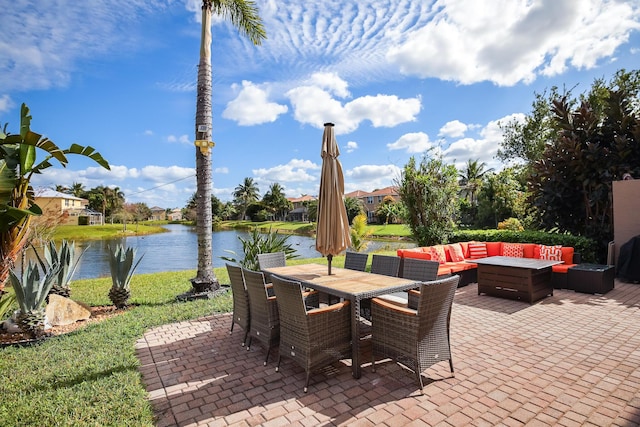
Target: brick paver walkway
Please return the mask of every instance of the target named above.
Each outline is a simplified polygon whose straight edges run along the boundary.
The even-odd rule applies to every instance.
[[[556,289],[554,295],[532,305],[477,294],[477,285],[457,289],[452,315],[452,350],[456,377],[450,378],[447,361],[425,371],[423,375],[429,378],[421,395],[412,373],[389,361],[377,365],[373,373],[370,364],[364,366],[362,379],[352,379],[349,361],[340,362],[313,377],[307,394],[303,393],[304,372],[285,358],[279,372],[275,373],[275,358],[263,367],[264,349],[257,343],[248,351],[240,346],[243,332],[239,327],[230,335],[230,314],[216,315],[192,321],[167,325],[148,331],[137,345],[140,367],[159,426],[205,425],[210,426],[326,426],[333,425],[366,426],[450,426],[472,425],[483,426],[577,426],[640,425],[640,285],[616,282],[615,289],[603,296]],[[362,360],[370,361],[367,353]]]

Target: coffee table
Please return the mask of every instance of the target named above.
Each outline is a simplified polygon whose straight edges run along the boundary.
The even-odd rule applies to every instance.
[[[478,294],[483,294],[499,297],[526,301],[531,304],[547,296],[553,295],[553,287],[551,282],[552,266],[563,262],[561,261],[542,260],[538,259],[498,256],[470,260],[478,265]]]

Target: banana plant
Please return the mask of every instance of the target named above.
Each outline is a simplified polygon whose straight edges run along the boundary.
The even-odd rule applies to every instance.
[[[68,149],[61,149],[54,142],[30,130],[32,117],[26,104],[21,105],[20,134],[9,134],[6,123],[0,132],[0,293],[4,288],[4,284],[15,261],[23,249],[29,242],[30,223],[33,216],[42,214],[42,209],[35,204],[35,194],[30,181],[34,174],[40,174],[48,168],[53,166],[51,161],[55,159],[61,166],[66,167],[68,163],[67,154],[75,154],[90,158],[106,169],[110,169],[108,162],[92,147],[73,144]],[[38,150],[44,151],[47,155],[39,164],[36,159]]]

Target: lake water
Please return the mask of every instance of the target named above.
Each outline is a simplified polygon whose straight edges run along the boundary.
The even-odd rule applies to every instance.
[[[144,255],[136,270],[136,274],[153,273],[169,271],[192,270],[197,269],[197,237],[195,228],[177,224],[169,224],[165,226],[170,232],[139,236],[131,236],[123,238],[88,241],[77,241],[75,245],[77,254],[88,247],[74,276],[73,280],[110,276],[108,247],[113,247],[117,244],[123,244],[137,249],[136,259]],[[242,244],[238,237],[249,238],[249,233],[235,230],[213,232],[212,239],[214,267],[223,267],[226,261],[222,260],[220,256],[228,256],[243,259]],[[314,258],[322,256],[315,250],[315,238],[303,236],[291,235],[287,240],[295,250],[299,258]],[[372,241],[367,248],[368,252],[382,249],[395,249],[399,247],[408,247],[413,245],[406,242],[388,242]],[[225,251],[234,251],[236,255],[231,254]]]

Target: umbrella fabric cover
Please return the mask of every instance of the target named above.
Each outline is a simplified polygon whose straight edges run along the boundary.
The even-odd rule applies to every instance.
[[[340,253],[349,247],[351,243],[348,219],[344,202],[344,180],[342,168],[338,159],[339,151],[335,137],[333,123],[326,123],[323,136],[321,156],[323,160],[322,166],[317,217],[316,250],[328,258],[328,273],[331,274],[331,264],[332,256]]]

